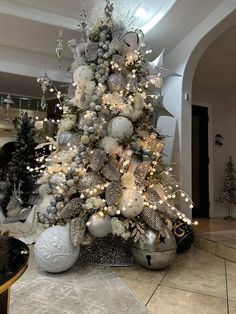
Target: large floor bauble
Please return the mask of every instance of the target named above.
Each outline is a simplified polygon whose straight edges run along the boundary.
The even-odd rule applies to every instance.
[[[139,240],[133,243],[131,249],[134,259],[143,266],[150,269],[163,269],[169,266],[174,261],[176,254],[176,243],[175,238],[171,230],[164,226],[161,231],[156,231],[150,228],[146,228],[144,236],[144,240]]]
[[[42,268],[48,272],[57,273],[65,271],[71,268],[76,261],[79,255],[80,249],[79,247],[74,247],[71,241],[69,232],[69,228],[66,226],[54,226],[47,229],[40,234],[36,240],[34,252],[36,261],[39,265]]]

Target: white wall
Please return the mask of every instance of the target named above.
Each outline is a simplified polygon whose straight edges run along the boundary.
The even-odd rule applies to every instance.
[[[236,1],[226,0],[220,5],[210,14],[169,53],[166,57],[166,66],[175,72],[183,75],[182,78],[172,78],[167,82],[166,87],[165,105],[169,111],[175,115],[177,121],[173,122],[176,127],[170,127],[168,120],[164,116],[157,126],[162,129],[165,134],[172,135],[172,140],[167,141],[167,152],[171,152],[171,156],[175,156],[175,161],[179,161],[180,165],[179,170],[179,176],[180,184],[187,193],[191,195],[191,119],[192,87],[192,81],[195,69],[202,55],[213,40],[231,26],[235,24],[236,8]],[[188,208],[182,208],[187,215],[191,217],[191,210]],[[188,99],[184,99],[187,93]],[[175,133],[170,134],[170,130]]]

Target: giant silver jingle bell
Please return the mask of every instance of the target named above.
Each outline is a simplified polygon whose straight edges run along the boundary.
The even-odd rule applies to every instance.
[[[167,267],[174,261],[176,254],[176,243],[175,238],[172,232],[164,225],[161,231],[156,231],[150,228],[146,228],[145,233],[145,237],[144,241],[140,240],[133,242],[131,249],[134,258],[138,263],[147,268],[152,269],[158,270],[159,269],[163,269]]]

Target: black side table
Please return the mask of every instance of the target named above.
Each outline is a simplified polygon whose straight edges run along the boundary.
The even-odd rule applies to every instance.
[[[21,241],[14,238],[8,237],[0,236],[0,314],[9,314],[10,294],[10,288],[13,283],[20,278],[27,268],[29,256],[29,249],[27,245]]]

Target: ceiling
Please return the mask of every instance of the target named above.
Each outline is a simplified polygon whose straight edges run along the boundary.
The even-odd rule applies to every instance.
[[[103,0],[92,0],[86,1],[74,0],[0,0],[0,92],[15,93],[28,96],[38,96],[38,86],[31,87],[35,82],[35,77],[43,74],[46,68],[49,77],[55,81],[66,82],[70,80],[67,70],[72,61],[71,53],[65,43],[72,38],[79,38],[79,34],[77,25],[80,13],[83,8],[89,13],[88,22],[92,23],[97,16],[101,16],[105,1]],[[137,0],[113,0],[116,14],[120,19],[121,15],[125,21],[130,19],[127,16],[127,12],[134,12],[138,5],[146,8],[147,14],[141,18],[135,20],[136,24],[144,30],[147,44],[153,51],[153,58],[164,48],[169,51],[189,33],[219,5],[224,0],[145,0],[141,1]],[[64,48],[64,52],[61,69],[58,69],[58,63],[55,52],[56,40],[60,29],[63,29]]]
[[[224,91],[228,89],[235,88],[236,84],[236,24],[229,29],[215,40],[208,48],[200,60],[195,73],[194,80],[193,84],[194,88],[215,89],[222,91]]]

